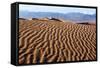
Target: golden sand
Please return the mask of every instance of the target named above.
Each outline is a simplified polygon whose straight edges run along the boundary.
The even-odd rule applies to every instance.
[[[77,61],[92,60],[96,60],[96,25],[91,25],[75,24],[67,22],[52,21],[48,20],[19,20],[19,64],[28,64],[41,63],[58,62],[73,61]]]

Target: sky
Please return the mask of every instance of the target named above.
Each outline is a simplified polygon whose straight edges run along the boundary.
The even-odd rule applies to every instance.
[[[90,8],[85,8],[71,7],[64,7],[50,6],[46,6],[32,5],[28,5],[20,4],[19,7],[19,12],[22,11],[36,12],[48,12],[61,13],[71,13],[75,12],[78,13],[91,14],[95,14],[96,13],[96,9]]]

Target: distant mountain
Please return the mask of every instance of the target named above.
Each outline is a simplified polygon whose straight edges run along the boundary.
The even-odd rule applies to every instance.
[[[45,12],[30,12],[26,11],[22,11],[19,13],[19,17],[22,18],[45,18],[43,17],[53,18],[51,17],[61,19],[74,21],[78,22],[83,21],[81,22],[86,21],[94,21],[95,23],[96,18],[96,14],[91,14],[93,15],[89,14],[91,15],[87,14],[79,13],[65,13],[67,14],[59,13]]]

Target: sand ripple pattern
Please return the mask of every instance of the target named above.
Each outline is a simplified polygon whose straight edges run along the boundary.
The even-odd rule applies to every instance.
[[[88,25],[74,24],[65,22],[53,21],[36,20],[20,20],[19,25],[19,64],[28,64],[43,63],[60,62],[73,61],[96,60],[96,25]]]

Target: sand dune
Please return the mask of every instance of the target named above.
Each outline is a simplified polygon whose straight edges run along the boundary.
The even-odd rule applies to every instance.
[[[67,23],[58,21],[42,20],[19,20],[19,64],[28,64],[41,63],[58,62],[73,61],[90,60],[96,60],[96,25],[85,25],[79,24]]]

